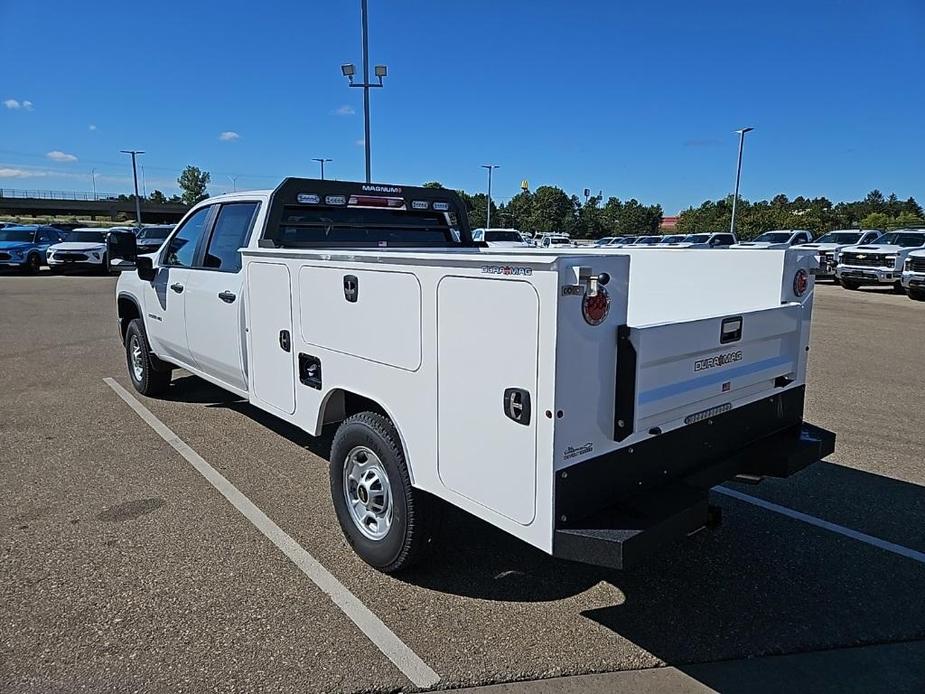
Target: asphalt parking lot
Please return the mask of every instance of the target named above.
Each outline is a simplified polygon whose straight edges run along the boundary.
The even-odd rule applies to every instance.
[[[790,479],[733,489],[883,541],[880,546],[727,495],[713,494],[725,517],[719,530],[699,533],[631,571],[618,572],[554,560],[460,512],[449,512],[429,565],[401,577],[386,577],[365,566],[345,544],[331,507],[325,458],[330,438],[314,439],[195,378],[178,373],[166,399],[138,401],[318,561],[439,676],[438,689],[621,670],[673,673],[696,686],[758,692],[769,670],[754,667],[731,681],[710,664],[857,648],[862,668],[816,665],[817,683],[834,691],[925,691],[925,409],[922,405],[925,305],[878,289],[852,292],[824,285],[817,288],[806,419],[838,432],[837,453]],[[131,391],[114,320],[113,277],[0,275],[0,691],[391,691],[415,689],[405,674],[311,581],[102,380],[111,377]]]

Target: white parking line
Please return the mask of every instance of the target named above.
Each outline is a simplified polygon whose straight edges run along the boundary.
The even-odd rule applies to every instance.
[[[383,654],[417,687],[432,687],[440,681],[440,677],[370,610],[311,555],[161,421],[136,398],[112,378],[103,378],[104,382],[142,418],[152,429],[184,458],[263,534],[287,556],[290,560],[342,610]]]
[[[713,491],[759,507],[853,539],[921,563],[925,563],[925,553],[890,542],[813,516],[724,487],[714,487]]]

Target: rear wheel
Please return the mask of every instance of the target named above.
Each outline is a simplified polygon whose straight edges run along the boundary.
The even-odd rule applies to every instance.
[[[430,541],[436,507],[435,500],[425,493],[412,487],[404,455],[396,429],[388,418],[374,412],[362,412],[346,419],[337,430],[332,444],[330,467],[330,482],[333,503],[344,535],[360,558],[382,572],[393,573],[410,567],[420,558]]]
[[[860,283],[854,280],[842,278],[841,281],[841,286],[848,290],[856,290],[860,287]]]
[[[130,321],[125,336],[125,345],[127,364],[130,378],[135,389],[140,393],[147,396],[153,396],[162,394],[168,389],[171,379],[171,369],[151,354],[150,347],[147,340],[143,321],[137,318]]]

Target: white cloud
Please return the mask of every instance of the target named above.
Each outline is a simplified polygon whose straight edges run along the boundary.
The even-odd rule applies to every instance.
[[[94,124],[90,124],[87,128],[91,131],[95,131],[97,130],[97,126]]]
[[[344,116],[355,115],[356,112],[353,106],[347,105],[343,105],[331,112],[335,115]]]
[[[219,141],[233,141],[237,140],[241,137],[237,132],[233,131],[222,131],[218,137]]]
[[[28,111],[30,111],[33,109],[33,105],[31,101],[27,100],[25,100],[21,102],[22,104],[22,108]]]
[[[58,162],[75,162],[79,160],[75,155],[67,153],[58,150],[54,150],[47,153],[46,156],[50,160]]]
[[[43,172],[38,172],[15,168],[0,168],[0,178],[23,178],[35,176],[42,176],[46,174]]]
[[[13,110],[17,110],[21,108],[21,105],[19,101],[15,99],[7,99],[3,101],[3,106],[8,109]]]

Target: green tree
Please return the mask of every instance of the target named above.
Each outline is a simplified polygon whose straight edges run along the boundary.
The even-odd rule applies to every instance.
[[[148,197],[149,201],[156,204],[164,204],[168,202],[168,200],[164,193],[159,190],[154,190]]]
[[[184,203],[188,205],[193,205],[200,201],[209,197],[207,187],[211,180],[211,176],[209,172],[203,171],[197,167],[189,164],[182,172],[177,180],[181,191],[181,198]]]
[[[563,231],[571,227],[574,210],[571,198],[560,188],[553,186],[539,186],[533,194],[533,203],[529,221],[529,228],[536,233],[546,233]]]
[[[892,226],[892,218],[884,212],[872,212],[862,219],[860,223],[861,228],[870,229],[886,229]]]
[[[907,211],[901,211],[893,220],[892,225],[896,228],[904,228],[921,226],[925,223],[921,216]]]
[[[423,188],[434,189],[444,189],[444,186],[440,182],[436,181],[425,182],[422,186]]]

